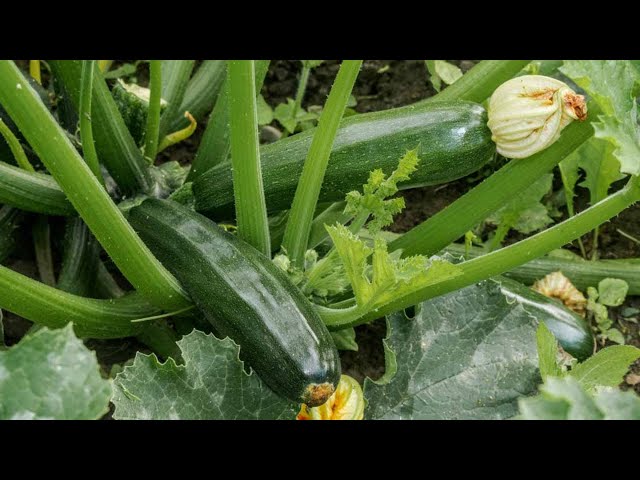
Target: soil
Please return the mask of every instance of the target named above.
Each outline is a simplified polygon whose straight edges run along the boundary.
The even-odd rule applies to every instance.
[[[355,110],[360,113],[386,109],[410,104],[435,94],[423,60],[375,60],[364,62],[353,92],[357,102]],[[462,180],[439,186],[421,188],[403,192],[407,207],[390,228],[395,232],[405,232],[447,206],[484,177],[479,175],[471,180]],[[382,341],[386,334],[386,327],[383,319],[355,328],[359,347],[358,352],[342,352],[343,371],[362,382],[366,376],[377,380],[384,372],[384,355]],[[601,228],[599,251],[602,258],[640,257],[640,244],[622,235],[619,230],[640,240],[640,206],[633,206]],[[279,61],[272,61],[262,92],[265,100],[273,107],[295,96],[301,68],[300,61]],[[328,61],[311,71],[303,106],[322,105],[337,73],[338,62]],[[140,345],[132,341],[92,342],[106,373],[112,364],[126,361]],[[190,139],[163,152],[160,160],[176,160],[183,164],[191,162],[206,124],[202,123]],[[616,326],[627,336],[628,343],[640,347],[640,324],[622,317],[624,307],[640,308],[640,298],[629,297],[623,307],[614,310],[614,314],[618,321]],[[8,344],[14,343],[23,336],[31,323],[9,314],[5,316],[5,334]],[[624,388],[634,388],[640,394],[640,361],[632,369]],[[34,276],[35,272],[27,254],[11,261],[12,268],[17,266]],[[465,72],[476,63],[472,60],[453,61]],[[585,207],[586,199],[580,196],[577,201],[578,209]],[[507,239],[507,244],[523,237],[512,233]],[[591,246],[591,236],[584,238],[587,251]],[[143,69],[139,73],[143,79],[146,75]]]

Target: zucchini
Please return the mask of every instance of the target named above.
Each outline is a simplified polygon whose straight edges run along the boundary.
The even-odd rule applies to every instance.
[[[142,145],[145,133],[150,92],[148,88],[141,87],[136,84],[128,84],[118,79],[111,92],[116,105],[123,119],[128,130],[138,146]],[[166,110],[167,104],[167,100],[161,99],[161,115]]]
[[[131,210],[129,216],[130,223],[159,260],[176,276],[197,306],[220,334],[230,337],[240,345],[242,355],[262,379],[277,393],[291,400],[314,406],[324,403],[336,389],[341,373],[338,352],[327,329],[312,305],[271,260],[243,241],[227,232],[205,217],[171,200],[148,199]]]
[[[487,126],[487,116],[483,106],[470,102],[435,102],[347,117],[342,121],[336,137],[318,202],[334,202],[343,200],[348,192],[362,187],[372,170],[379,168],[388,174],[396,168],[398,160],[408,149],[419,147],[420,165],[409,181],[399,185],[401,189],[449,182],[477,171],[495,156],[495,145],[491,139],[491,133]],[[310,130],[261,147],[261,162],[267,210],[273,212],[290,208],[315,129]],[[193,187],[197,210],[218,219],[231,219],[234,215],[232,176],[228,161],[212,168],[194,180]]]
[[[514,280],[503,277],[496,277],[496,281],[499,282],[502,293],[510,300],[519,302],[527,312],[546,325],[556,338],[564,350],[582,362],[595,352],[595,344],[593,335],[587,322],[581,317],[565,307],[559,302],[549,298]]]
[[[64,248],[60,272],[58,276],[57,288],[72,294],[84,297],[90,297],[96,281],[100,258],[100,246],[84,222],[79,216],[68,219],[65,227]]]

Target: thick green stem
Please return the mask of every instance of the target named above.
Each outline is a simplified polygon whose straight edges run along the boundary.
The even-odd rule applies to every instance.
[[[328,326],[333,329],[338,329],[365,323],[381,316],[418,304],[423,301],[460,289],[478,282],[506,272],[537,258],[572,241],[613,217],[640,200],[640,183],[634,177],[625,188],[577,215],[551,228],[510,246],[480,257],[458,264],[461,269],[461,275],[403,296],[375,311],[360,316],[357,308],[338,310],[317,307]]]
[[[101,171],[94,141],[91,117],[92,90],[94,65],[96,63],[92,60],[87,60],[82,63],[79,112],[80,126],[80,131],[83,155],[87,164],[100,183],[104,186],[104,180]]]
[[[34,223],[32,227],[32,235],[33,239],[36,263],[40,280],[48,286],[55,287],[56,281],[54,271],[53,258],[51,246],[50,225],[47,217],[39,216]]]
[[[542,175],[549,171],[576,148],[593,135],[593,129],[589,120],[582,122],[574,122],[564,130],[560,139],[550,147],[526,159],[513,160],[450,205],[390,244],[390,251],[403,249],[403,257],[418,254],[432,255],[462,236],[490,214],[500,208],[509,200],[529,186]],[[589,104],[590,118],[597,118],[596,105]]]
[[[257,124],[257,110],[254,65],[253,60],[230,60],[227,64],[227,80],[229,104],[231,159],[233,170],[233,179],[238,235],[266,255],[270,257],[270,238],[260,163],[260,157]]]
[[[223,162],[228,158],[230,149],[229,128],[229,119],[227,85],[226,80],[213,110],[199,146],[196,156],[193,162],[186,181],[192,181],[200,175],[216,165]],[[255,75],[256,95],[260,91],[268,70],[269,60],[258,60],[254,62]]]
[[[181,352],[176,342],[180,339],[180,336],[163,321],[157,321],[155,322],[148,322],[143,325],[141,333],[137,335],[137,339],[149,347],[157,355],[163,359],[172,358],[179,362],[181,359]]]
[[[159,139],[163,139],[168,134],[174,132],[171,128],[178,116],[182,118],[184,114],[184,110],[180,110],[193,68],[195,60],[162,60],[162,89],[161,98],[167,102],[167,106],[163,112],[160,121]]]
[[[293,202],[283,241],[283,247],[294,265],[301,267],[307,247],[312,222],[324,176],[340,121],[344,113],[350,95],[361,66],[363,60],[344,60],[339,71],[323,110],[306,159]]]
[[[94,69],[94,73],[91,116],[97,152],[100,159],[124,193],[131,194],[140,191],[149,192],[153,190],[154,184],[147,165],[141,152],[128,130],[112,96],[99,69]],[[53,73],[77,109],[79,109],[80,99],[81,71],[82,66],[80,61],[72,60],[50,60],[49,64]]]
[[[144,137],[144,153],[150,163],[154,163],[157,152],[160,124],[160,117],[162,94],[162,61],[158,60],[150,60],[150,92],[146,126]]]
[[[77,334],[82,337],[101,338],[119,338],[138,334],[142,327],[142,323],[131,323],[133,319],[159,314],[159,309],[148,304],[142,296],[136,293],[114,300],[98,300],[81,297],[50,287],[0,265],[0,308],[5,309],[34,322],[52,328],[59,328],[72,321]]]
[[[9,205],[26,211],[50,215],[59,215],[64,216],[75,215],[75,209],[57,183],[50,175],[38,172],[30,172],[0,161],[0,203]]]
[[[137,235],[83,160],[60,127],[14,63],[10,61],[0,61],[0,102],[63,190],[75,208],[118,267],[132,284],[153,303],[159,307],[169,310],[184,308],[190,303],[177,281],[152,254]]]
[[[483,60],[476,65],[458,80],[436,95],[425,100],[422,102],[435,101],[468,100],[474,102],[481,103],[492,95],[493,91],[501,84],[510,79],[523,69],[531,60]]]
[[[504,273],[504,275],[529,285],[542,278],[549,273],[560,271],[571,280],[576,287],[585,292],[588,286],[595,286],[603,279],[609,277],[625,280],[629,286],[629,295],[640,295],[640,269],[637,264],[637,259],[587,261],[578,258],[574,260],[552,257],[541,257],[519,266]],[[467,253],[464,246],[457,244],[452,244],[444,250],[456,256],[464,256],[468,259],[484,256],[488,253],[481,248],[471,247]]]

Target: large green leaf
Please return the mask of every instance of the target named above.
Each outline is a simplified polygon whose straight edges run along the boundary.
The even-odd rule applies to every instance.
[[[368,404],[365,416],[371,419],[501,419],[516,415],[518,397],[532,394],[540,382],[536,344],[536,320],[517,302],[509,302],[496,283],[491,280],[424,302],[413,319],[409,319],[401,312],[387,317],[388,333],[385,346],[394,353],[395,358],[388,359],[388,365],[396,364],[395,375],[391,379],[389,372],[378,382],[365,379],[365,394]]]
[[[635,175],[640,175],[640,132],[637,121],[637,109],[636,98],[638,94],[637,86],[640,80],[640,75],[629,60],[571,60],[565,62],[560,70],[566,75],[572,79],[592,97],[604,114],[599,117],[599,121],[593,123],[595,132],[595,137],[610,142],[614,147],[613,154],[620,163],[620,172]]]
[[[589,391],[602,386],[616,386],[621,383],[631,364],[640,357],[640,349],[632,346],[624,345],[617,345],[604,348],[585,361],[577,365],[571,370],[570,375],[584,388]]]
[[[640,420],[640,399],[634,392],[622,392],[616,389],[606,388],[591,395],[571,375],[560,378],[548,377],[546,383],[540,387],[540,394],[534,397],[519,399],[520,419],[535,420],[590,420],[615,419]]]
[[[255,374],[246,374],[243,369],[243,362],[238,359],[239,347],[228,337],[222,340],[195,330],[178,342],[185,365],[178,365],[171,359],[161,364],[155,355],[137,354],[133,364],[118,374],[114,382],[113,402],[115,406],[114,418],[119,419],[294,419],[297,413],[296,406],[273,393]]]
[[[43,328],[24,338],[15,346],[5,351],[0,351],[0,419],[97,419],[107,412],[111,388],[109,382],[101,378],[95,353],[87,349],[81,341],[75,337],[72,327],[69,325],[61,329],[53,330]]]

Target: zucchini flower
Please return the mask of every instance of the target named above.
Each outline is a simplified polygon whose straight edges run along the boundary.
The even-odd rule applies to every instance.
[[[354,379],[346,375],[342,375],[340,381],[336,390],[330,398],[323,404],[317,407],[311,408],[303,404],[300,411],[297,416],[297,420],[362,420],[364,412],[364,399],[362,390],[358,382]]]
[[[584,317],[587,301],[583,294],[574,286],[568,278],[558,271],[549,274],[540,280],[536,281],[532,288],[536,291],[550,298],[556,298],[563,302],[566,307]]]
[[[492,140],[496,143],[498,153],[508,158],[525,158],[547,148],[558,139],[563,129],[574,120],[584,120],[588,114],[584,96],[575,93],[568,85],[556,79],[538,75],[525,75],[508,80],[495,90],[490,100],[488,110],[488,125],[492,133]]]

